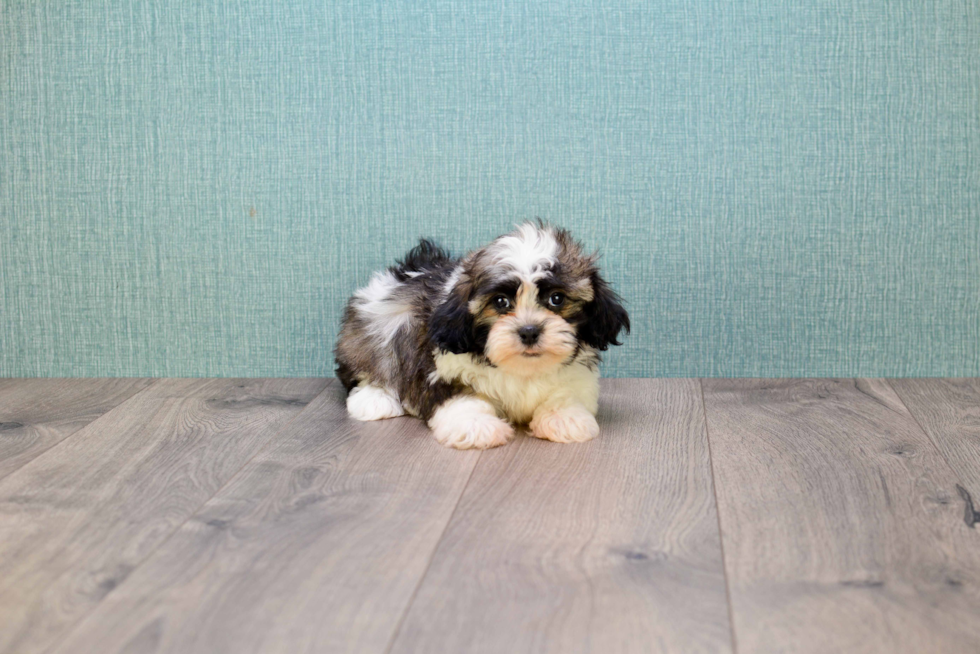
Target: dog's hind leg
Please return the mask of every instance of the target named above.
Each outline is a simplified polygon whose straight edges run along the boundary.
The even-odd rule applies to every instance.
[[[347,408],[351,417],[360,421],[373,421],[401,416],[405,413],[399,398],[394,392],[384,387],[363,383],[350,391],[347,400]]]

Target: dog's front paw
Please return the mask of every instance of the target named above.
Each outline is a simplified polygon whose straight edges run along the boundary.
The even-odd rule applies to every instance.
[[[536,412],[529,426],[534,437],[561,443],[571,443],[588,441],[596,437],[599,432],[599,427],[595,418],[585,407],[576,405],[546,409]]]
[[[471,396],[464,396],[450,399],[438,408],[429,421],[429,425],[437,441],[445,446],[460,449],[485,449],[504,445],[514,437],[514,430],[511,425],[497,416],[493,407],[487,401]]]

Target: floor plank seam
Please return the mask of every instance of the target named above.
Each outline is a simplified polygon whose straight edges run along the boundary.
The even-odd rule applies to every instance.
[[[424,569],[393,631],[390,641],[385,649],[383,654],[390,654],[404,623],[422,585],[428,574],[435,556],[467,490],[478,466],[482,458],[483,453],[481,450],[450,514],[441,533],[434,546]]]
[[[959,488],[965,488],[963,480],[950,461],[945,451],[939,445],[932,436],[925,428],[898,391],[889,379],[884,379],[885,384],[893,391],[903,407],[911,418],[914,423],[923,434],[939,455],[950,471],[953,477],[957,482],[957,492]],[[972,508],[971,503],[967,500],[967,509]],[[961,491],[959,496],[963,497]],[[969,527],[969,520],[967,524]]]
[[[711,472],[712,494],[714,499],[723,577],[725,582],[726,600],[728,611],[733,654],[737,654],[738,651],[731,591],[728,575],[728,569],[725,556],[724,539],[721,521],[721,510],[717,490],[717,476],[715,471],[707,413],[703,384],[703,378],[698,378],[698,384],[700,392],[705,431],[705,439],[707,443],[709,462]]]
[[[159,378],[152,380],[146,387],[137,391],[123,401],[107,410],[93,420],[80,426],[57,442],[46,448],[35,453],[31,458],[26,460],[20,465],[4,474],[0,475],[0,480],[5,479],[18,472],[38,459],[68,441],[78,433],[86,429],[104,419],[105,417],[123,407],[143,394],[152,388],[159,382]]]
[[[316,400],[333,387],[334,378],[328,378],[327,383],[322,390],[318,393],[294,416],[279,429],[274,432],[266,443],[256,450],[255,454],[251,457],[211,495],[188,514],[187,518],[178,525],[151,551],[146,554],[129,572],[126,578],[99,599],[89,612],[82,616],[68,628],[60,639],[46,648],[45,653],[56,650],[61,644],[69,639],[72,635],[85,621],[93,616],[106,599],[120,587],[124,586],[126,581],[155,554],[163,547],[215,497],[226,487],[257,457],[273,444],[277,436],[282,433],[312,406]],[[149,386],[154,386],[157,380]]]

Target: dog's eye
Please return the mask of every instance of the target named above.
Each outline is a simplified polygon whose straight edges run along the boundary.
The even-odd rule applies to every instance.
[[[550,295],[548,302],[549,306],[555,308],[560,307],[564,303],[565,299],[565,295],[559,292],[555,292]]]
[[[492,300],[495,307],[499,310],[505,310],[509,309],[511,305],[510,300],[506,296],[502,295],[498,295]]]

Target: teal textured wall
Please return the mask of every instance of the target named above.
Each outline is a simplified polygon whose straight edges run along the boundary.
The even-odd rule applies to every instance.
[[[603,253],[608,276],[628,300],[635,328],[626,345],[607,356],[607,375],[980,375],[980,5],[974,0],[728,0],[553,2],[507,0],[199,3],[193,0],[66,3],[0,0],[0,375],[328,375],[341,305],[354,288],[426,234],[458,251],[480,244],[524,218],[539,216],[567,226]]]

